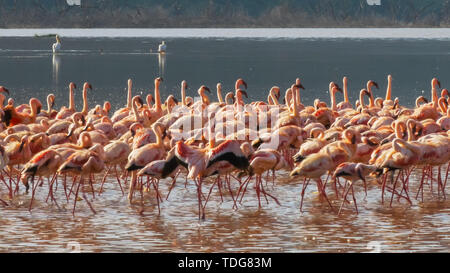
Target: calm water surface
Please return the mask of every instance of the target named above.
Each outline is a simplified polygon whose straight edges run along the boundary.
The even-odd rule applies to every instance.
[[[197,221],[196,189],[191,180],[185,186],[183,177],[178,181],[168,200],[162,203],[159,217],[153,190],[143,195],[144,209],[138,192],[133,205],[129,205],[113,177],[108,178],[104,193],[92,200],[90,186],[84,187],[97,212],[94,216],[84,201],[78,203],[75,217],[71,216],[72,200],[67,204],[60,184],[56,195],[60,208],[45,201],[48,190],[47,182],[39,188],[32,213],[27,210],[30,196],[21,192],[8,208],[0,208],[0,251],[68,251],[67,244],[79,243],[82,251],[176,252],[181,251],[203,252],[211,251],[324,252],[402,251],[446,252],[450,251],[450,201],[437,196],[436,185],[425,187],[424,202],[412,198],[413,206],[394,197],[393,207],[389,206],[390,194],[386,194],[387,203],[382,204],[379,187],[374,180],[365,199],[363,188],[355,185],[359,214],[355,214],[353,204],[346,204],[342,215],[338,217],[336,212],[340,203],[329,186],[328,191],[333,202],[334,212],[318,199],[314,183],[309,186],[306,194],[303,213],[299,212],[300,194],[303,180],[287,178],[288,173],[279,173],[274,186],[269,178],[266,189],[280,200],[281,207],[271,200],[258,210],[255,191],[250,187],[238,209],[233,209],[232,197],[224,192],[223,203],[216,187],[207,208],[206,221]],[[134,94],[146,94],[153,89],[153,78],[163,76],[162,92],[164,97],[171,93],[179,94],[179,84],[184,78],[190,86],[187,94],[194,96],[201,83],[213,88],[221,81],[226,91],[232,90],[236,78],[243,77],[249,85],[248,92],[252,100],[264,99],[271,86],[278,85],[285,90],[296,77],[301,77],[306,90],[302,94],[302,101],[309,104],[317,97],[328,101],[327,87],[330,80],[340,81],[344,75],[349,77],[350,98],[353,102],[368,78],[379,82],[381,89],[375,91],[376,96],[384,96],[387,73],[394,75],[393,93],[404,105],[412,105],[418,95],[430,96],[430,79],[436,75],[445,87],[449,83],[450,68],[449,41],[444,35],[434,39],[391,39],[279,38],[275,39],[251,38],[164,38],[169,47],[165,58],[153,53],[162,39],[149,37],[129,38],[85,38],[63,37],[63,51],[54,57],[49,50],[54,38],[9,37],[0,31],[0,84],[8,87],[17,103],[25,103],[33,96],[45,101],[45,95],[52,91],[56,96],[57,109],[68,102],[67,84],[72,81],[81,86],[84,81],[90,81],[95,89],[88,94],[91,107],[108,99],[115,109],[125,104],[126,97],[125,88],[128,77],[134,80]],[[416,197],[418,178],[413,173],[409,195]],[[170,180],[161,180],[161,192],[166,195]],[[5,186],[0,183],[0,196],[5,200],[7,194]],[[81,89],[76,92],[77,107],[81,108]],[[207,193],[213,181],[207,181],[203,191]],[[235,190],[239,183],[232,180],[232,186]],[[98,192],[100,185],[96,182],[95,188]]]

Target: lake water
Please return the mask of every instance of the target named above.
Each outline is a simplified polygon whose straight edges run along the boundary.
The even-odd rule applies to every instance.
[[[91,107],[108,99],[115,109],[126,103],[126,79],[133,78],[133,93],[146,95],[153,87],[154,78],[161,75],[164,79],[162,87],[163,98],[175,93],[179,99],[180,81],[185,80],[189,83],[188,95],[195,96],[198,87],[204,84],[214,89],[218,81],[223,84],[225,91],[232,91],[236,78],[241,77],[247,81],[250,100],[265,99],[271,86],[278,85],[284,90],[299,76],[306,88],[302,93],[302,102],[310,105],[316,97],[329,101],[327,90],[329,81],[341,82],[344,75],[349,77],[350,100],[354,101],[368,79],[372,79],[380,84],[380,89],[375,91],[375,96],[385,96],[387,74],[393,74],[393,97],[399,97],[402,105],[412,105],[416,97],[422,94],[430,98],[430,79],[437,76],[444,87],[448,87],[450,71],[450,30],[446,29],[361,29],[357,30],[309,29],[232,30],[226,29],[187,30],[0,30],[0,84],[8,88],[17,103],[26,103],[32,96],[44,101],[49,92],[56,94],[56,108],[68,104],[68,82],[73,81],[81,88],[83,81],[89,81],[95,89],[88,96]],[[71,216],[72,201],[67,205],[60,187],[57,196],[61,208],[45,203],[47,185],[38,188],[37,200],[31,214],[27,209],[30,195],[20,194],[9,208],[0,208],[0,251],[67,251],[67,243],[79,243],[82,251],[147,251],[155,252],[188,251],[199,252],[208,251],[337,252],[370,251],[374,249],[391,252],[402,251],[448,252],[450,248],[450,201],[438,198],[435,185],[432,194],[426,186],[424,204],[413,198],[413,205],[395,200],[392,209],[388,203],[381,204],[380,188],[374,181],[365,199],[363,189],[358,186],[356,192],[360,213],[356,215],[351,204],[347,204],[342,215],[338,217],[326,204],[318,201],[314,183],[308,188],[304,204],[304,213],[298,212],[302,180],[287,178],[288,173],[279,173],[275,185],[269,182],[266,188],[281,201],[281,207],[271,201],[259,211],[254,190],[250,188],[238,210],[234,210],[230,195],[225,195],[223,204],[216,190],[207,206],[207,219],[198,222],[195,187],[191,181],[184,187],[184,178],[180,180],[168,200],[161,203],[161,216],[158,215],[152,191],[144,196],[144,213],[140,214],[140,201],[130,206],[113,178],[109,179],[104,193],[92,201],[97,212],[94,216],[84,202],[79,202],[76,217]],[[62,37],[62,51],[54,57],[50,50],[54,38],[32,36],[59,33]],[[163,58],[154,52],[162,39],[168,44],[168,53]],[[415,197],[418,181],[414,174],[411,182],[410,195]],[[76,96],[77,107],[81,110],[81,90],[77,89]],[[170,181],[162,180],[161,190],[165,195]],[[336,211],[340,204],[329,189]],[[4,185],[0,183],[0,196],[5,197],[6,191]],[[205,193],[213,183],[206,182]]]

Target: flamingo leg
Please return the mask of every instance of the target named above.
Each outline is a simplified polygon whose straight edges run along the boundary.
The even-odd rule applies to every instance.
[[[338,212],[338,216],[340,215],[341,211],[346,200],[347,195],[351,187],[349,182],[348,181],[347,179],[344,186],[344,190],[343,199]]]
[[[327,196],[325,190],[325,186],[324,186],[322,181],[320,177],[319,177],[317,181],[317,185],[318,189],[320,195],[324,197],[328,203],[331,209],[333,209],[332,205]]]
[[[170,187],[169,186],[169,190],[166,196],[166,200],[168,200],[168,198],[171,192],[174,187],[176,182],[176,178],[173,178],[173,180]]]
[[[30,212],[32,208],[32,205],[34,199],[35,193],[35,192],[39,184],[40,183],[34,183],[34,176],[32,176],[32,196],[30,201],[29,210]]]
[[[129,187],[128,198],[130,205],[132,202],[133,194],[135,186],[137,179],[136,171],[132,171],[131,175],[131,179]]]
[[[256,175],[255,183],[255,187],[258,200],[258,209],[261,209],[260,194],[260,175]]]
[[[264,188],[262,187],[262,183],[261,186],[261,190],[265,197],[268,204],[268,201],[266,196],[268,196],[272,198],[278,205],[281,205],[277,198],[270,194],[266,192]]]
[[[355,207],[356,212],[358,215],[358,209],[356,199],[354,194],[353,183],[351,186],[352,194],[352,196]]]
[[[390,207],[392,207],[393,198],[395,191],[396,185],[400,175],[400,170],[397,176],[397,177],[393,183],[392,193],[390,203]],[[395,171],[391,171],[391,179],[392,181],[395,175]]]
[[[82,185],[83,181],[83,176],[81,176],[80,181],[78,183],[77,189],[76,189],[74,202],[72,214],[74,217],[75,213],[75,210],[78,197],[79,190],[81,185]],[[74,179],[74,184],[76,183]]]
[[[9,206],[7,202],[6,202],[0,198],[0,203],[2,203],[5,207]]]
[[[117,181],[119,185],[120,189],[122,193],[123,196],[124,194],[124,190],[123,190],[121,182],[119,176],[117,169],[117,167],[115,164],[114,168]]]
[[[310,179],[305,178],[303,182],[303,184],[301,194],[300,208],[300,212],[302,212],[303,201],[305,192],[310,180]]]
[[[230,194],[234,204],[233,203],[233,208],[235,208],[237,209],[236,199],[238,198],[234,198],[234,196],[233,192],[231,188],[230,180],[231,180],[230,176],[225,176],[226,183]]]
[[[100,196],[100,195],[103,191],[103,187],[106,180],[107,176],[109,173],[112,167],[109,167],[105,172],[104,176],[103,176],[101,185],[99,191],[98,195]]]
[[[158,216],[159,216],[161,211],[160,208],[160,200],[161,198],[159,194],[159,191],[157,186],[156,181],[152,180],[154,181],[152,183],[155,190],[156,199],[157,199],[158,212]]]
[[[212,186],[210,188],[209,192],[205,201],[204,207],[205,205],[206,207],[206,205],[209,200],[211,194],[214,187],[218,182],[218,180],[219,176],[214,182]]]
[[[87,203],[89,207],[94,214],[96,214],[96,212],[91,203],[88,199],[84,191],[82,191],[83,198]]]
[[[448,175],[450,168],[450,163],[448,163],[446,174],[444,184],[444,189],[446,187]]]

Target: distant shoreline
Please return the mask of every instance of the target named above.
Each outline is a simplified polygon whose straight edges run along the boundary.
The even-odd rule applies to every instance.
[[[342,38],[365,39],[450,39],[450,28],[8,28],[6,29],[0,29],[0,37],[45,37],[57,34],[63,37],[89,37],[134,38],[260,38],[275,39],[282,38],[293,39],[304,38],[308,39],[321,38]]]

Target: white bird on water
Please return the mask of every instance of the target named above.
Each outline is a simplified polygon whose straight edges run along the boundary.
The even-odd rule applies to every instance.
[[[53,43],[52,47],[53,53],[57,53],[60,50],[61,46],[61,42],[58,35],[56,35],[56,43]]]
[[[165,53],[166,51],[166,46],[165,41],[161,41],[163,42],[159,45],[158,50],[159,53]]]

